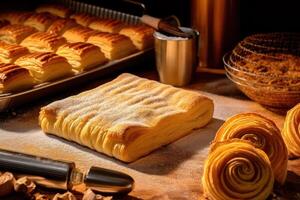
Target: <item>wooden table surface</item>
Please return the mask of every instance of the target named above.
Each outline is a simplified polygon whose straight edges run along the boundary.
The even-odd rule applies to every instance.
[[[40,107],[54,100],[64,97],[64,95],[46,98],[47,100],[40,101],[20,108],[12,112],[2,113],[0,116],[0,148],[56,159],[61,159],[73,161],[83,170],[87,170],[91,165],[118,170],[122,171],[131,175],[136,180],[135,188],[126,199],[157,199],[194,200],[199,199],[202,193],[201,184],[201,176],[204,161],[208,153],[209,145],[214,137],[215,133],[222,123],[230,116],[243,112],[257,112],[273,120],[281,128],[285,117],[278,115],[267,110],[263,107],[247,98],[223,75],[211,75],[203,73],[198,73],[192,83],[185,88],[196,90],[214,100],[215,108],[213,120],[204,128],[194,131],[187,136],[171,144],[161,148],[155,151],[149,155],[129,164],[123,163],[115,159],[106,156],[72,142],[67,141],[60,138],[44,134],[39,127],[38,122],[38,114]],[[279,196],[286,196],[280,199],[300,199],[300,183],[298,175],[289,176],[289,183],[283,188],[278,189]],[[300,175],[300,163],[296,160],[289,163],[290,170]],[[137,73],[137,74],[153,79],[157,79],[157,74],[153,71]],[[90,84],[87,88],[91,88],[100,84],[101,81]]]

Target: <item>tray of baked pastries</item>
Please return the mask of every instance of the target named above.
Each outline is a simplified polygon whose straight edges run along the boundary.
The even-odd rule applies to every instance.
[[[71,87],[81,83],[84,81],[99,77],[142,61],[150,57],[153,53],[153,29],[144,25],[138,23],[138,18],[130,15],[81,3],[73,5],[71,1],[66,1],[65,4],[44,4],[40,5],[33,11],[7,11],[0,13],[0,111],[4,110],[46,95],[64,88]]]

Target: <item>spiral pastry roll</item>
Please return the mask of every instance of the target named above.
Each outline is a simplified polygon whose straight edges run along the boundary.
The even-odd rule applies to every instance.
[[[225,141],[229,139],[237,138],[250,141],[258,148],[262,149],[269,157],[275,177],[276,181],[282,184],[285,182],[287,171],[288,153],[287,148],[281,135],[280,131],[277,127],[274,122],[258,114],[252,113],[243,113],[234,116],[228,119],[221,127],[218,131],[215,137],[214,141],[217,142],[221,141]]]
[[[234,139],[223,142],[218,142],[213,144],[210,152],[204,166],[204,173],[202,179],[204,194],[206,196],[210,199],[219,200],[233,200],[237,199],[258,200],[263,200],[267,198],[272,191],[274,182],[274,174],[273,174],[269,159],[266,153],[260,149],[255,147],[251,142],[238,139]]]
[[[286,144],[288,149],[289,155],[292,158],[299,158],[300,156],[300,104],[298,104],[290,110],[288,111],[284,124],[284,126],[282,131],[282,135],[284,140]]]

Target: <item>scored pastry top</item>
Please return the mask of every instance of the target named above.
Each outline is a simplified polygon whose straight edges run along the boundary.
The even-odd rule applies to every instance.
[[[122,27],[126,25],[122,22],[118,20],[112,19],[98,19],[93,21],[89,24],[89,28],[103,32],[116,33],[118,33],[122,28]]]
[[[10,22],[10,24],[22,24],[33,14],[32,12],[20,11],[8,11],[6,12],[2,12],[0,15],[0,19],[4,19]]]
[[[5,42],[0,41],[0,59],[1,62],[1,57],[4,56],[9,59],[17,56],[22,55],[29,53],[29,50],[25,47],[18,45],[5,43]]]
[[[46,31],[47,29],[57,17],[49,13],[34,13],[36,14],[32,14],[24,23],[24,25],[29,26],[31,26],[35,28],[40,31]]]
[[[28,70],[17,65],[13,64],[8,64],[0,63],[0,82],[2,83],[8,81],[10,79],[12,79],[17,75],[25,73],[28,74]]]
[[[11,43],[15,43],[19,44],[23,39],[31,34],[32,34],[38,31],[35,28],[28,26],[13,24],[15,25],[8,25],[1,28],[0,29],[0,37],[7,42]]]
[[[77,42],[75,43],[69,43],[62,45],[59,49],[59,51],[62,51],[62,49],[69,49],[73,51],[74,52],[75,52],[80,55],[83,55],[91,51],[98,50],[99,50],[99,47],[92,44],[81,42]]]
[[[75,26],[79,26],[78,25],[74,20],[70,19],[58,19],[54,21],[47,30],[47,32],[54,34],[61,35],[67,30]]]
[[[108,45],[114,45],[120,43],[124,41],[129,41],[131,40],[127,37],[123,35],[111,33],[101,32],[97,32],[99,33],[94,34],[91,36],[89,38],[87,42],[92,41],[96,41],[107,44]]]
[[[69,42],[85,42],[89,37],[97,32],[89,28],[80,26],[77,26],[67,30],[63,35]]]
[[[43,52],[48,51],[54,52],[60,46],[66,43],[67,42],[66,39],[58,35],[45,32],[38,32],[31,35],[22,41],[21,45],[22,45],[29,48],[30,50],[35,51],[41,51]]]
[[[89,14],[83,13],[77,13],[72,15],[71,14],[70,18],[73,19],[79,24],[83,26],[87,26],[93,21],[97,19],[98,18]]]
[[[68,8],[62,5],[58,4],[44,4],[37,7],[35,11],[38,13],[42,13],[46,12],[57,16],[62,18],[66,18],[69,17],[72,11]]]
[[[142,25],[129,25],[125,27],[120,31],[120,35],[121,34],[125,35],[133,39],[139,40],[143,40],[147,39],[151,37],[153,38],[154,29],[148,26]]]
[[[67,62],[66,58],[63,57],[55,54],[56,53],[46,52],[34,52],[21,57],[16,61],[16,64],[24,62],[32,62],[30,61],[34,60],[34,64],[35,63],[42,67],[46,67],[54,63],[65,62]]]

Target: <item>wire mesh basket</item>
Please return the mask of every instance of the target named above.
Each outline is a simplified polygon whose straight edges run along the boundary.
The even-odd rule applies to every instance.
[[[227,75],[248,97],[272,109],[286,110],[300,102],[300,34],[296,33],[270,33],[266,34],[258,34],[250,36],[239,42],[232,52],[224,56],[224,62]]]

